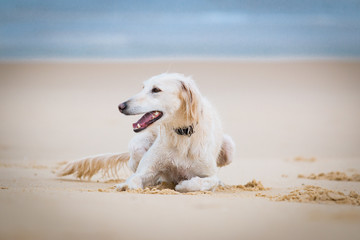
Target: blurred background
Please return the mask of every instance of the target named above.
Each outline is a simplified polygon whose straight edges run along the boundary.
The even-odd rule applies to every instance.
[[[356,0],[335,1],[331,0],[274,0],[268,1],[246,0],[202,0],[194,1],[188,0],[160,1],[134,0],[65,0],[57,1],[35,0],[2,0],[0,11],[0,59],[101,59],[191,57],[356,57],[360,57],[360,2]]]
[[[243,0],[155,1],[71,0],[54,1],[34,0],[2,0],[0,11],[0,47],[1,121],[0,156],[6,159],[70,159],[103,152],[126,151],[128,141],[133,135],[130,124],[138,117],[130,118],[118,114],[117,105],[137,92],[145,79],[163,72],[180,72],[194,77],[203,93],[212,101],[222,116],[225,130],[233,136],[238,146],[238,158],[291,158],[297,156],[336,158],[356,158],[360,156],[360,26],[360,1],[354,0],[335,1],[331,0],[279,0],[265,1]]]
[[[164,72],[177,72],[192,76],[202,92],[218,110],[225,132],[232,136],[237,147],[236,155],[232,164],[221,169],[218,176],[224,184],[244,184],[254,179],[271,188],[266,194],[281,194],[309,184],[347,193],[351,191],[360,193],[359,182],[316,180],[298,178],[298,174],[326,173],[332,171],[340,171],[349,175],[360,172],[360,0],[175,0],[171,1],[159,0],[0,0],[0,239],[181,239],[335,239],[359,239],[360,211],[358,207],[315,202],[311,203],[277,202],[254,196],[257,192],[218,193],[195,195],[159,195],[120,193],[113,190],[114,181],[83,181],[71,176],[62,179],[54,176],[61,163],[91,155],[112,152],[126,152],[129,141],[135,134],[132,129],[132,123],[138,120],[140,116],[125,116],[119,113],[118,105],[141,90],[142,81]],[[342,196],[335,195],[335,199],[342,203]]]

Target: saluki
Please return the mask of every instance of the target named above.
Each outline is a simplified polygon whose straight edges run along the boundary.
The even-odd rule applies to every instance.
[[[129,153],[106,154],[84,158],[69,163],[57,174],[63,176],[71,174],[76,174],[78,178],[90,178],[95,174],[99,172],[116,174],[121,167],[128,167],[133,173],[125,182],[117,185],[117,190],[136,189],[155,185],[161,182],[172,182],[175,186],[175,190],[180,192],[199,191],[212,191],[220,184],[217,174],[219,168],[231,163],[234,155],[235,145],[230,136],[224,134],[218,114],[206,98],[202,96],[192,78],[176,73],[165,73],[146,80],[140,92],[118,106],[120,112],[126,115],[133,115],[144,114],[133,126],[135,135],[129,144]]]

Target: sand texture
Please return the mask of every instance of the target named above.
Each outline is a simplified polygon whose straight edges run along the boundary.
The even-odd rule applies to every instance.
[[[312,173],[312,174],[306,176],[301,174],[298,175],[298,178],[304,178],[311,179],[315,180],[315,179],[319,180],[323,180],[342,181],[355,181],[359,182],[360,180],[360,174],[356,173],[349,175],[343,172],[335,171],[337,172],[322,173],[316,174]]]
[[[163,183],[159,185],[151,187],[148,187],[144,189],[139,189],[133,190],[127,189],[126,192],[133,193],[150,194],[173,195],[183,194],[186,195],[200,195],[205,194],[228,193],[235,193],[243,191],[261,191],[268,190],[268,188],[265,188],[262,184],[262,183],[255,180],[251,180],[253,181],[247,183],[244,185],[225,185],[219,186],[213,191],[202,191],[182,193],[175,191],[175,185],[167,183]],[[113,189],[115,189],[114,186]]]
[[[315,162],[316,160],[316,158],[315,157],[305,158],[307,157],[303,157],[297,156],[299,157],[295,157],[294,160],[294,161],[301,162]]]
[[[257,194],[256,196],[268,198],[277,201],[303,202],[306,203],[326,203],[347,204],[360,206],[360,195],[354,191],[352,191],[347,195],[342,192],[334,191],[317,186],[307,185],[302,188],[293,190],[289,194],[272,196],[264,194]]]
[[[298,178],[302,178],[313,179],[313,180],[318,179],[336,181],[347,181],[360,182],[360,174],[356,173],[354,173],[350,175],[346,174],[347,173],[336,171],[338,172],[321,173],[317,174],[313,173],[307,176],[305,176],[301,174],[298,175]]]
[[[357,239],[360,234],[359,180],[360,164],[360,77],[360,62],[354,61],[286,60],[272,61],[217,60],[207,61],[159,61],[144,62],[60,62],[0,63],[0,240],[129,239],[187,239],[257,239],[302,239]],[[219,170],[218,175],[223,184],[212,192],[178,193],[172,185],[164,184],[139,190],[116,191],[114,186],[126,179],[126,172],[119,172],[119,178],[100,174],[81,180],[75,176],[57,177],[56,173],[69,161],[92,155],[115,152],[126,152],[129,141],[135,134],[132,130],[132,123],[138,120],[139,116],[125,116],[118,113],[117,105],[142,89],[142,80],[159,73],[175,71],[193,76],[202,92],[217,109],[222,120],[224,131],[233,137],[237,149],[233,163]]]

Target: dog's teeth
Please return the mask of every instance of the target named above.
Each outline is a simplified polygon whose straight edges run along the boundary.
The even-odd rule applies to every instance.
[[[138,128],[142,127],[141,126],[138,122],[137,127]]]

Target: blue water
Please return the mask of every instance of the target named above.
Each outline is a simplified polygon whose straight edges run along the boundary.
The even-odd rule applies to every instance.
[[[167,1],[163,0],[121,1],[99,0],[64,0],[60,1],[28,0],[1,0],[0,5],[0,59],[73,58],[103,59],[110,58],[173,57],[275,57],[279,56],[322,57],[360,57],[360,0],[277,0],[267,1],[245,0],[191,0],[183,0]]]

